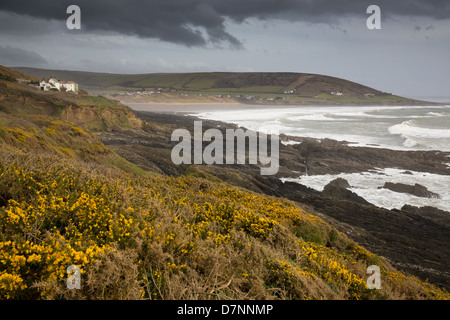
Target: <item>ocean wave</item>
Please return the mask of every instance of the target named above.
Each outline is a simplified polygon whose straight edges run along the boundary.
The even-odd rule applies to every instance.
[[[447,116],[450,114],[447,112],[428,112],[427,115],[429,116],[436,117],[440,117]]]
[[[391,209],[395,208],[400,209],[404,204],[408,204],[419,207],[428,206],[432,206],[443,210],[450,211],[450,192],[448,186],[450,183],[450,176],[434,174],[423,172],[409,171],[410,174],[405,174],[403,169],[387,168],[369,172],[353,173],[343,173],[335,175],[302,176],[298,178],[285,178],[281,181],[287,181],[296,182],[314,189],[320,191],[331,181],[337,178],[343,178],[347,180],[351,186],[351,190],[371,203],[384,208]],[[427,187],[427,189],[440,195],[441,199],[431,198],[423,198],[408,194],[394,192],[388,189],[377,189],[383,186],[385,182],[395,182],[410,185],[418,183]]]
[[[292,121],[351,121],[355,119],[346,118],[339,114],[324,113],[320,113],[318,114],[312,114],[300,115],[289,118]]]
[[[281,141],[282,144],[286,146],[291,145],[295,145],[303,143],[301,142],[290,140],[286,140],[288,141]]]
[[[362,112],[357,114],[359,116],[367,117],[368,118],[385,119],[396,119],[400,117],[398,116],[392,115],[374,114],[366,112]]]
[[[327,138],[342,141],[348,141],[350,146],[381,148],[397,150],[433,150],[450,151],[450,145],[449,141],[450,135],[450,108],[441,106],[405,107],[392,107],[384,106],[356,107],[347,106],[341,107],[310,107],[306,106],[295,108],[279,108],[231,110],[217,110],[205,111],[193,114],[201,118],[222,121],[235,124],[245,128],[270,134],[278,132],[294,136],[322,139]]]
[[[400,125],[399,123],[388,128],[389,133],[395,135],[400,135],[406,139],[415,137],[418,138],[428,138],[432,139],[441,138],[450,138],[450,130],[442,129],[434,129],[423,127],[417,126],[414,120],[403,121]]]

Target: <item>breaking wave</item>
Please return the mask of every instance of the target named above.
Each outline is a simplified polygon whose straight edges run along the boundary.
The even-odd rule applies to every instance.
[[[365,146],[377,148],[385,148],[399,150],[431,150],[450,151],[450,106],[395,107],[383,106],[357,107],[352,106],[332,107],[306,106],[302,107],[290,107],[231,110],[217,110],[194,114],[202,118],[233,123],[246,128],[267,133],[276,132],[283,133],[288,135],[321,139],[326,138],[348,142],[355,146]]]

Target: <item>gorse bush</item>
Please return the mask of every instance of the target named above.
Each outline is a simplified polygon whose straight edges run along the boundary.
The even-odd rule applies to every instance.
[[[0,160],[0,298],[5,299],[265,299],[331,299],[448,298],[448,293],[395,270],[386,262],[360,247],[315,216],[307,213],[288,201],[260,195],[221,183],[193,177],[137,176],[97,164],[82,162],[59,156],[25,155],[4,151]],[[382,290],[367,290],[365,268],[375,262],[382,268]],[[81,268],[81,290],[66,288],[67,268],[72,264]]]
[[[16,116],[1,113],[0,126],[0,299],[428,299],[449,298],[448,293],[408,275],[399,272],[383,259],[368,252],[316,216],[301,209],[293,202],[261,195],[229,185],[199,170],[188,170],[184,176],[172,177],[146,172],[129,163],[106,147],[88,130],[49,116]],[[373,263],[381,268],[382,290],[368,290],[366,268]],[[67,268],[72,265],[79,266],[81,273],[81,289],[69,289],[66,284],[68,277]]]
[[[369,252],[317,217],[299,208],[295,203],[282,199],[260,195],[241,188],[232,187],[218,178],[190,166],[183,176],[171,177],[148,172],[127,161],[105,146],[92,132],[116,128],[142,128],[144,124],[127,108],[106,98],[34,91],[19,84],[0,80],[0,299],[449,299],[448,292],[394,269],[386,260]],[[381,290],[369,290],[366,285],[368,265],[378,265],[381,271]],[[80,289],[69,289],[66,281],[72,276],[67,271],[70,266],[78,266],[81,275]],[[166,130],[162,125],[149,124],[148,130]],[[0,70],[2,74],[13,75],[12,71]],[[72,119],[74,123],[61,119]]]

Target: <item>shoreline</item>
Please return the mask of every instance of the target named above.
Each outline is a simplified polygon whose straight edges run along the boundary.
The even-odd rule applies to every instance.
[[[204,103],[200,104],[192,103],[167,103],[163,104],[159,103],[152,104],[144,103],[134,103],[128,105],[134,112],[145,112],[167,114],[191,116],[203,121],[211,121],[222,122],[227,125],[240,126],[239,124],[218,118],[211,117],[206,114],[211,113],[215,113],[237,111],[256,111],[267,112],[267,110],[275,112],[279,111],[284,112],[292,110],[299,110],[303,109],[320,110],[319,108],[329,108],[329,112],[333,112],[334,107],[338,109],[342,108],[349,109],[355,107],[350,105],[344,106],[336,105],[332,106],[328,105],[288,105],[282,106],[262,105],[231,103]],[[295,143],[296,138],[305,139],[315,139],[318,141],[326,139],[334,140],[340,143],[344,143],[350,147],[367,148],[384,149],[396,151],[421,151],[440,152],[449,154],[450,159],[450,150],[445,149],[422,148],[424,147],[398,146],[374,142],[367,143],[349,138],[325,136],[320,137],[307,134],[306,135],[281,133],[281,135],[286,137],[285,143]],[[430,108],[440,108],[443,106],[426,106],[428,105],[419,106],[372,105],[357,106],[355,111],[362,111],[369,112],[380,108],[395,109],[401,109],[408,107],[413,109]],[[445,107],[450,108],[450,105]],[[450,169],[450,162],[448,166]]]
[[[247,104],[236,102],[202,102],[198,103],[192,102],[186,103],[182,102],[174,103],[176,102],[164,103],[133,102],[119,101],[123,104],[129,107],[134,111],[143,112],[170,113],[185,113],[192,112],[221,111],[244,110],[273,109],[289,109],[319,107],[351,107],[362,108],[385,107],[400,108],[409,107],[413,108],[428,107],[426,108],[447,106],[446,104],[438,105],[434,104],[426,105],[410,105],[380,104],[310,104]]]
[[[280,148],[290,150],[298,151],[304,149],[306,145],[314,149],[322,150],[319,158],[324,159],[324,151],[341,155],[341,162],[349,162],[345,157],[347,153],[352,155],[352,159],[360,157],[364,158],[365,166],[359,166],[360,163],[352,160],[348,165],[343,163],[337,164],[338,159],[335,159],[326,157],[326,164],[318,160],[316,171],[309,171],[309,175],[315,175],[362,172],[368,170],[373,170],[376,168],[400,168],[404,170],[419,171],[443,175],[450,175],[450,151],[413,149],[404,149],[388,148],[384,146],[376,145],[355,145],[354,142],[329,138],[320,138],[280,133]],[[163,111],[135,110],[139,118],[148,121],[158,123],[175,124],[191,131],[194,119],[203,121],[204,128],[217,128],[222,130],[226,128],[246,128],[234,123],[225,121],[199,117],[199,110],[188,111],[184,110],[168,112]],[[303,156],[308,158],[311,151],[307,149]],[[295,166],[304,168],[304,164],[300,163]],[[335,170],[341,166],[347,170]],[[418,166],[411,165],[412,162]],[[369,155],[372,155],[372,160]]]
[[[418,179],[422,175],[434,174],[442,176],[442,180],[447,181],[450,174],[450,169],[448,165],[440,165],[450,157],[450,152],[434,150],[402,150],[380,146],[358,146],[346,141],[280,134],[280,158],[284,163],[276,177],[280,179],[288,178],[292,181],[296,180],[301,184],[300,180],[308,171],[308,175],[322,177],[326,180],[328,176],[347,175],[351,177],[372,173],[371,179],[376,181],[376,176],[385,176],[385,182],[399,182],[406,179],[408,183],[414,185],[414,178]],[[199,111],[203,107],[199,105],[200,109],[189,112],[187,110],[170,112],[166,110],[162,112],[152,111],[137,111],[141,114],[145,113],[158,122],[173,123],[190,130],[195,119],[203,121],[205,128],[217,128],[222,130],[226,128],[240,127],[230,122],[199,117]],[[418,199],[414,200],[411,196],[395,194],[400,203],[389,203],[389,206],[381,205],[380,201],[375,199],[377,195],[388,194],[375,188],[371,197],[367,197],[368,190],[364,190],[364,183],[358,181],[353,191],[367,200],[372,200],[375,205],[389,209],[398,208],[406,204],[425,206],[433,206],[442,210],[450,211],[450,207],[441,205],[442,200]],[[373,174],[379,167],[384,170],[401,169],[402,174],[393,176],[382,173]],[[435,183],[421,182],[425,185],[446,198],[448,197],[447,193],[437,188]],[[299,155],[303,160],[297,163]],[[219,110],[225,110],[216,105]],[[287,141],[292,143],[283,144]],[[403,172],[409,173],[405,176]],[[308,164],[302,162],[306,160]]]
[[[179,113],[192,112],[207,111],[212,109],[216,111],[219,110],[234,110],[238,109],[242,110],[245,106],[249,109],[262,108],[258,105],[248,105],[236,103],[208,103],[204,102],[200,103],[126,103],[121,101],[121,103],[126,105],[135,111],[144,112],[169,113]]]
[[[446,288],[450,287],[450,275],[446,273],[447,267],[446,259],[449,249],[441,244],[448,242],[449,213],[433,207],[417,207],[405,204],[399,209],[386,209],[370,203],[360,203],[360,196],[348,189],[328,194],[294,182],[283,182],[280,178],[286,177],[297,178],[308,169],[309,175],[318,176],[325,174],[355,173],[373,171],[374,167],[385,168],[400,167],[406,177],[410,177],[406,170],[450,174],[449,169],[437,163],[442,160],[448,162],[449,158],[431,151],[399,151],[349,146],[341,142],[330,140],[317,141],[311,138],[299,139],[300,144],[286,146],[280,143],[280,167],[279,174],[272,176],[259,176],[259,167],[247,164],[239,165],[194,165],[186,164],[176,165],[169,159],[174,143],[169,140],[174,129],[183,128],[191,131],[195,116],[181,113],[138,111],[137,116],[148,124],[144,129],[115,130],[96,134],[101,141],[129,161],[144,169],[172,176],[193,175],[213,181],[219,179],[232,185],[265,195],[281,197],[294,202],[325,220],[366,248],[385,257],[401,269]],[[203,129],[216,128],[222,131],[236,126],[222,121],[204,120]]]

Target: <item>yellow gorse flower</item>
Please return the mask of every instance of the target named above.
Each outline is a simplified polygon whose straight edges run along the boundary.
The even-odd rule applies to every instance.
[[[345,253],[325,247],[320,241],[329,238],[329,227],[319,218],[304,211],[290,202],[231,187],[221,183],[216,184],[186,176],[174,177],[160,176],[131,179],[128,175],[119,175],[114,179],[105,180],[98,176],[86,178],[69,166],[62,166],[52,171],[35,168],[31,171],[17,164],[0,164],[0,183],[8,188],[21,187],[19,192],[0,208],[0,298],[7,299],[27,298],[34,294],[33,285],[40,281],[64,281],[67,276],[66,270],[69,265],[78,265],[83,275],[105,254],[128,248],[154,248],[166,260],[154,266],[150,257],[142,255],[135,258],[140,277],[148,286],[140,295],[145,298],[163,298],[161,291],[171,277],[188,277],[193,268],[200,268],[205,258],[205,248],[216,253],[215,258],[225,262],[238,257],[245,263],[237,268],[234,276],[247,287],[251,287],[251,281],[259,281],[275,288],[281,287],[294,292],[294,288],[305,288],[308,281],[316,281],[345,293],[345,298],[359,299],[374,296],[366,288],[364,266],[378,257],[355,245]],[[424,288],[429,296],[442,298],[449,297],[446,293],[421,282],[382,269],[386,282],[395,285],[402,285],[409,281]],[[278,258],[261,247],[280,246]],[[306,291],[292,296],[304,299],[319,297]],[[281,237],[290,240],[289,250],[277,241]],[[48,297],[50,288],[43,288],[39,293],[42,299]],[[264,264],[255,268],[254,263]],[[258,261],[254,256],[263,256]],[[312,230],[318,234],[307,234]],[[74,134],[83,134],[75,130]]]

